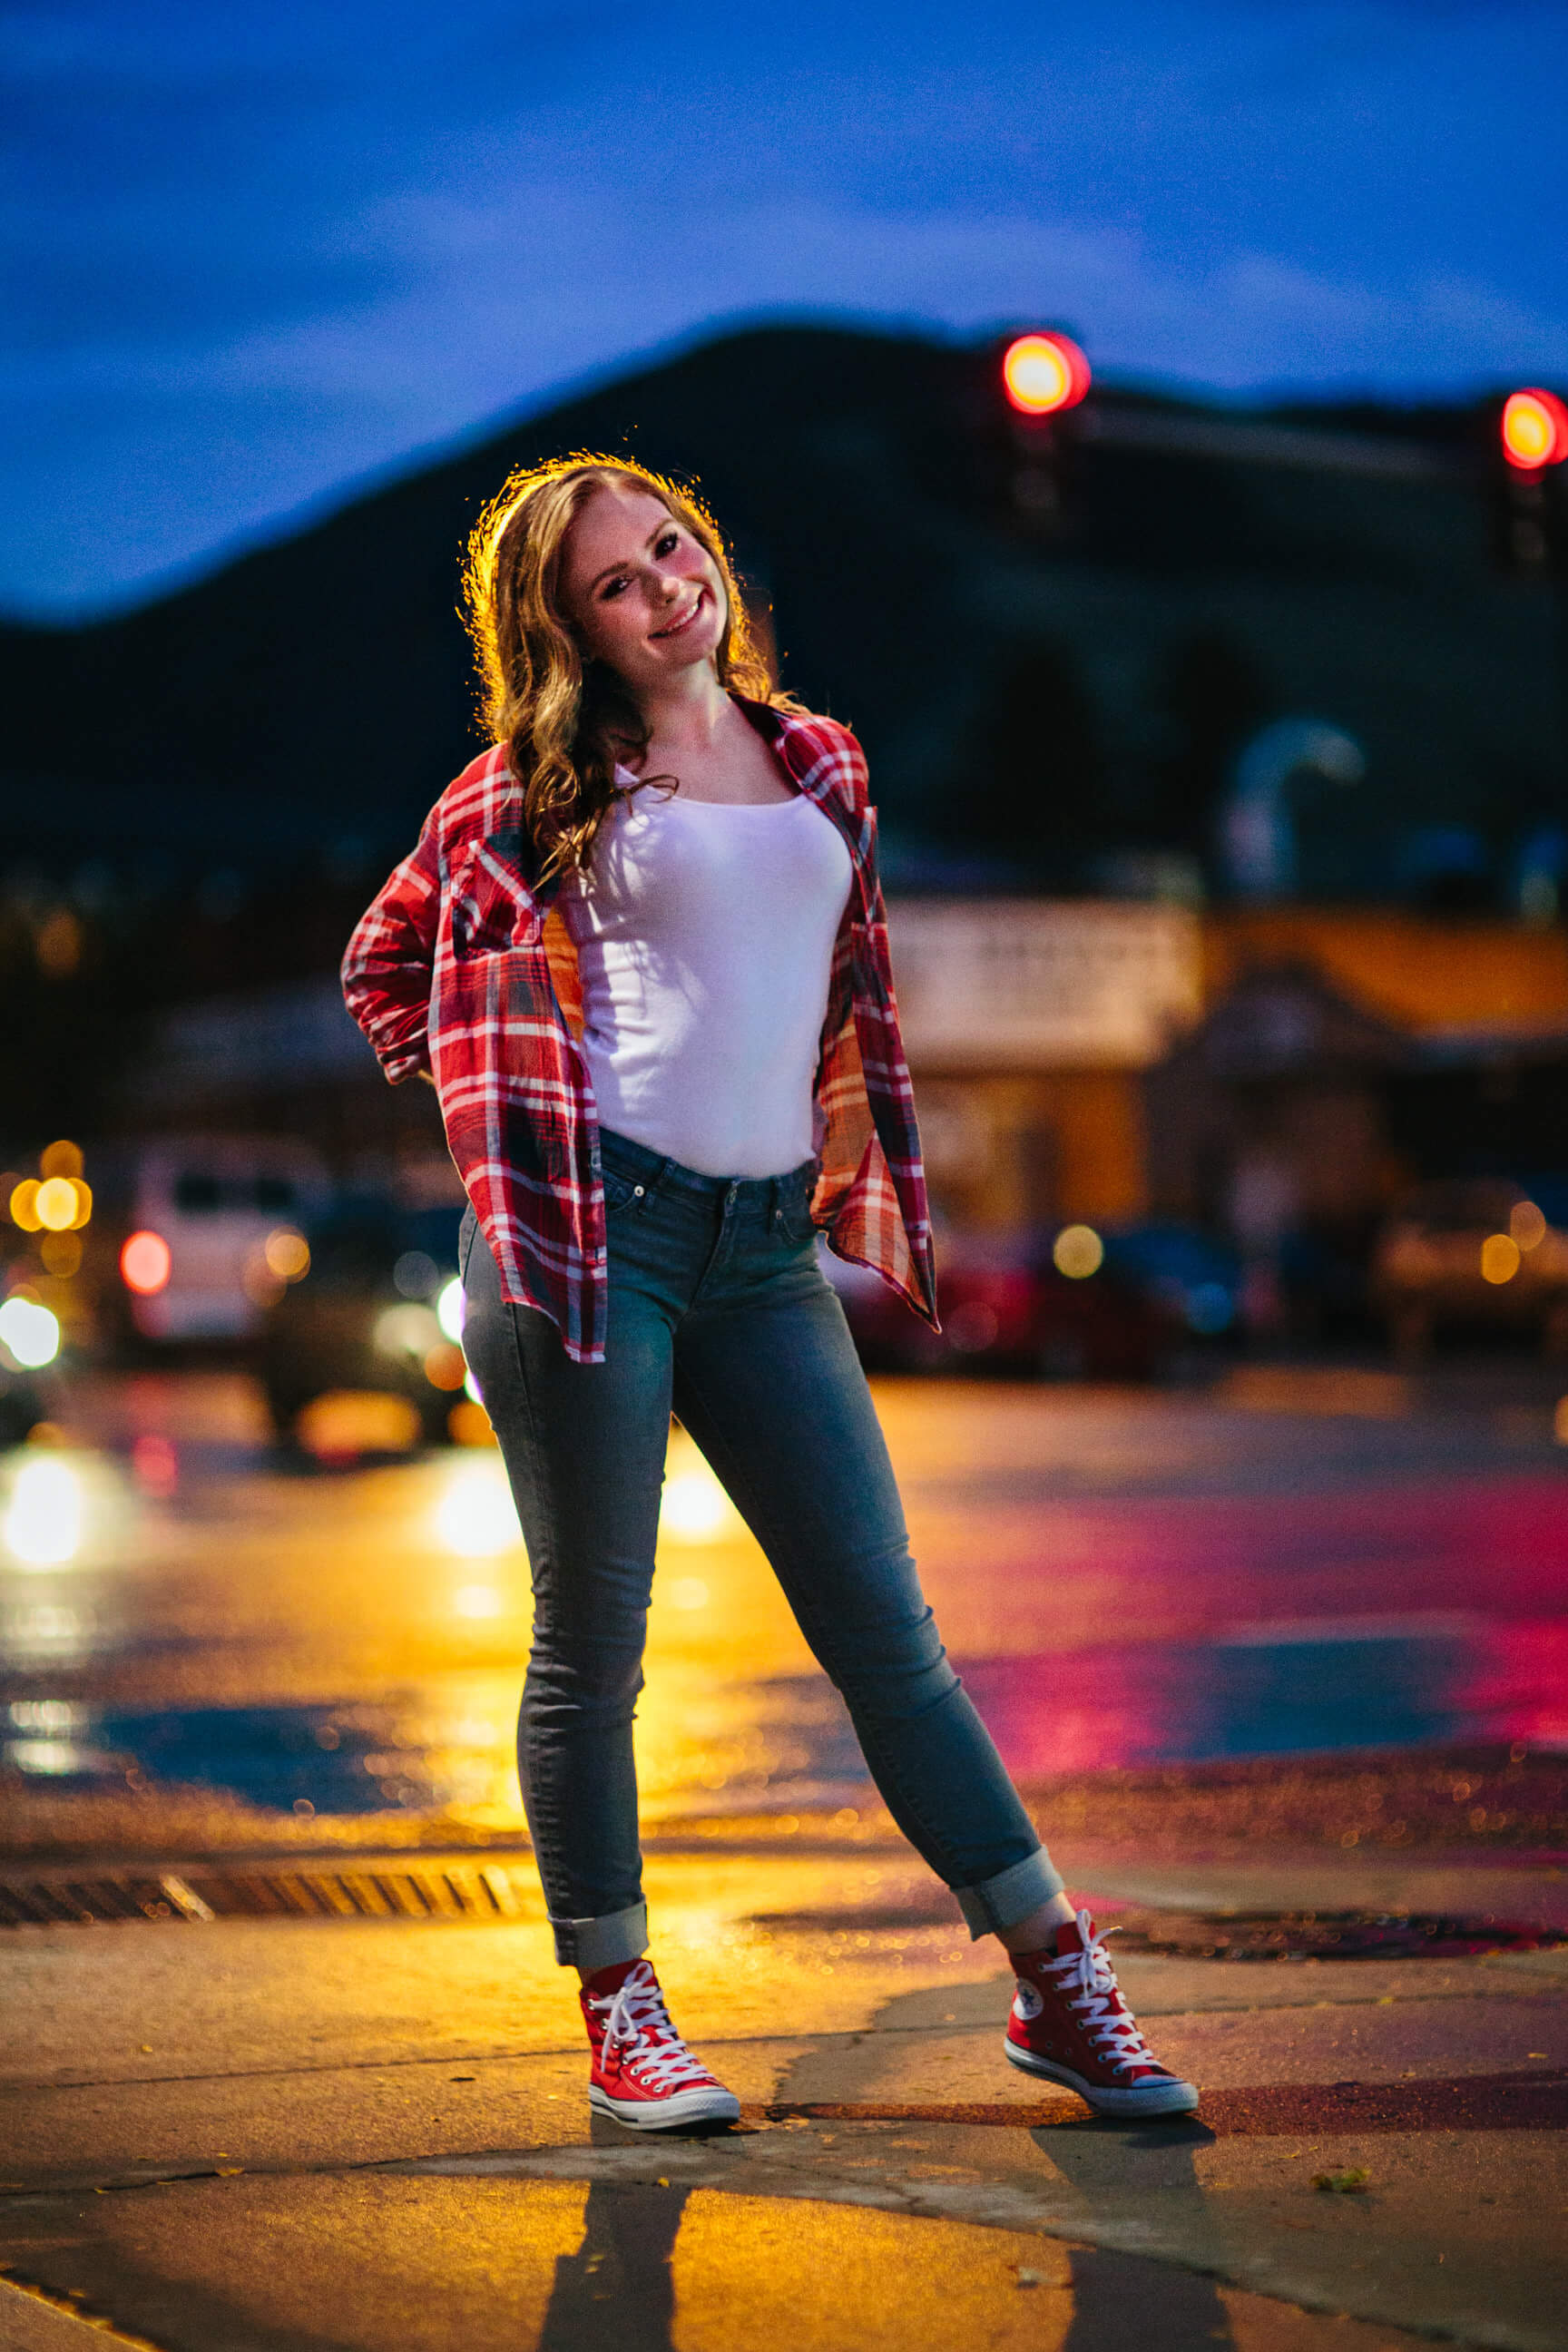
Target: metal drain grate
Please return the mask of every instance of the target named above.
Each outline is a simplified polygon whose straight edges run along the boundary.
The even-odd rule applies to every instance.
[[[1568,1929],[1483,1919],[1417,1914],[1311,1913],[1293,1915],[1243,1914],[1233,1916],[1142,1914],[1117,1922],[1116,1951],[1161,1957],[1241,1961],[1460,1958],[1501,1951],[1553,1948],[1568,1945]]]
[[[337,1868],[316,1864],[287,1868],[192,1868],[183,1871],[89,1871],[0,1878],[0,1927],[131,1923],[142,1920],[204,1922],[226,1918],[383,1918],[505,1921],[540,1915],[541,1902],[533,1872],[495,1863],[464,1861],[412,1866],[406,1864]]]
[[[1568,1944],[1568,1929],[1481,1917],[1411,1914],[1337,1913],[1195,1915],[1096,1907],[1100,1927],[1115,1930],[1112,1953],[1176,1958],[1245,1961],[1447,1958],[1504,1951],[1555,1948]],[[942,1917],[932,1903],[920,1906],[868,1908],[862,1911],[773,1912],[753,1916],[757,1926],[823,1933],[838,1944],[858,1934],[931,1928]]]

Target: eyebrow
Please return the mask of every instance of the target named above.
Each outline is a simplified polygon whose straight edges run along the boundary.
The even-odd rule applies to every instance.
[[[625,559],[603,569],[589,583],[590,593],[595,590],[605,580],[625,568]],[[645,541],[645,548],[651,548],[654,542],[674,521],[675,518],[667,512],[660,523],[652,530]]]

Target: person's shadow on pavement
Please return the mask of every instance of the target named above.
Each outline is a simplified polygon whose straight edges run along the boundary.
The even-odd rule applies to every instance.
[[[1100,2246],[1072,2252],[1073,2317],[1061,2352],[1210,2352],[1235,2342],[1230,2321],[1215,2279],[1160,2260]],[[1081,2193],[1090,2216],[1158,2198],[1162,2213],[1199,2254],[1214,2238],[1213,2225],[1194,2161],[1194,2148],[1212,2144],[1215,2135],[1195,2117],[1131,2126],[1104,2118],[1087,2118],[1066,2125],[1034,2128],[1029,2137],[1064,2179]]]
[[[674,2294],[670,2261],[689,2192],[683,2188],[596,2182],[590,2187],[585,2207],[584,2240],[576,2252],[558,2257],[551,2297],[538,2345],[540,2352],[599,2352],[612,2345],[617,2352],[670,2352]]]

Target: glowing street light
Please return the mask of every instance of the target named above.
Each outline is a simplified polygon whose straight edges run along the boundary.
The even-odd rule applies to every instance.
[[[1508,464],[1521,472],[1533,473],[1568,459],[1568,408],[1554,394],[1537,388],[1526,388],[1511,394],[1503,404],[1500,423],[1502,451]]]
[[[1090,368],[1083,352],[1068,336],[1056,332],[1031,332],[1015,339],[1004,352],[1001,364],[1003,385],[1008,402],[1016,412],[1027,417],[1044,417],[1075,406],[1084,399],[1091,382]]]

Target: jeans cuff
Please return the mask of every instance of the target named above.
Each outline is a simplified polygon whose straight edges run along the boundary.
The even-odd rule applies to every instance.
[[[552,1920],[558,1965],[574,1966],[590,1973],[605,1967],[641,1957],[648,1946],[647,1903],[641,1900],[634,1906],[614,1914],[595,1917]]]
[[[952,1889],[970,1930],[972,1940],[1009,1928],[1064,1889],[1064,1882],[1042,1845],[1023,1861],[979,1885]]]

